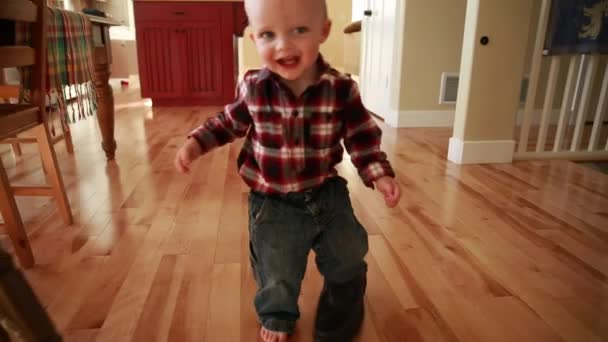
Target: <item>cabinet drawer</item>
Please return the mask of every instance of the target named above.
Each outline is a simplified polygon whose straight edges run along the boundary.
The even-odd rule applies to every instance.
[[[207,2],[201,3],[169,2],[135,2],[135,21],[194,21],[209,20],[215,18],[220,18],[223,11],[232,7],[232,3],[211,3]]]

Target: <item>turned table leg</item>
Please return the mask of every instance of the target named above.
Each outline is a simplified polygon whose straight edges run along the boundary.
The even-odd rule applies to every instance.
[[[92,28],[94,52],[94,84],[97,96],[97,117],[102,136],[102,147],[106,155],[107,160],[113,160],[115,156],[116,144],[114,137],[114,127],[115,123],[114,110],[114,99],[112,90],[109,84],[110,72],[110,67],[112,63],[111,40],[110,41],[109,30],[110,26],[118,25],[119,24],[105,18],[89,16],[89,19],[93,22]]]
[[[95,53],[95,64],[94,83],[97,96],[97,118],[102,136],[102,146],[108,160],[112,160],[115,156],[116,144],[114,137],[114,100],[112,88],[109,84],[110,72],[110,64],[108,61],[106,49],[97,47]]]

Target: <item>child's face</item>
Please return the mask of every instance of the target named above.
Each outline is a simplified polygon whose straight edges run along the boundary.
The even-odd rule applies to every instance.
[[[320,44],[326,40],[332,24],[327,18],[324,9],[322,0],[247,0],[246,4],[250,24],[252,28],[251,37],[255,43],[259,54],[266,67],[288,81],[295,81],[303,77],[312,76],[315,71],[315,63],[318,56]]]

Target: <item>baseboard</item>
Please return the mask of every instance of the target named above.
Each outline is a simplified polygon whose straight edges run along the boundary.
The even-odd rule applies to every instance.
[[[450,161],[457,164],[472,164],[495,163],[508,163],[512,162],[515,148],[515,140],[477,141],[463,141],[460,139],[452,137],[449,142],[448,159]]]
[[[399,111],[398,118],[397,127],[452,127],[454,123],[455,111],[450,110],[448,111]]]

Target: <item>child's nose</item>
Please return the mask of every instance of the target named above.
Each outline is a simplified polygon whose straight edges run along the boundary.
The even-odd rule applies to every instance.
[[[279,38],[277,42],[277,49],[280,51],[284,50],[288,50],[292,45],[292,43],[290,39],[284,38]]]

